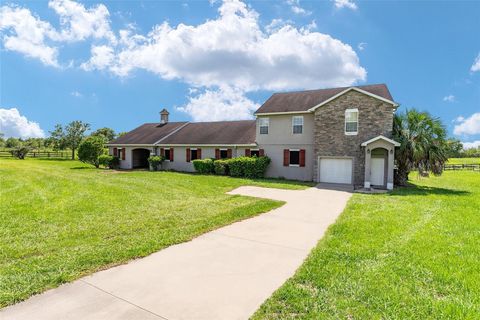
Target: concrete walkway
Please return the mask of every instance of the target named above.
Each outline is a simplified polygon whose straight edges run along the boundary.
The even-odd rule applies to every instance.
[[[327,228],[340,214],[351,194],[347,191],[315,188],[294,191],[254,187],[241,187],[229,193],[287,201],[285,205],[268,213],[215,230],[188,242],[172,246],[144,258],[88,276],[31,298],[26,301],[0,311],[0,319],[90,319],[209,319],[248,319],[262,303],[295,272]]]

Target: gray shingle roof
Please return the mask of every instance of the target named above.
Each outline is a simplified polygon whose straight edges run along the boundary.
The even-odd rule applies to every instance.
[[[290,112],[299,111],[305,111],[331,98],[337,94],[349,88],[350,87],[343,87],[339,88],[335,88],[314,90],[280,93],[275,93],[255,112],[258,113]],[[355,87],[389,100],[394,101],[386,85],[384,84],[375,84],[373,85],[355,86]]]
[[[170,122],[165,124],[155,123],[146,123],[142,125],[122,136],[108,143],[111,144],[153,144],[179,128],[188,122]]]

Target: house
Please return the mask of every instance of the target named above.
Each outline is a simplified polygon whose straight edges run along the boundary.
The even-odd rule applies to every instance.
[[[389,189],[393,189],[393,176],[395,147],[400,145],[391,139],[394,113],[398,105],[393,99],[386,85],[382,84],[281,93],[274,93],[255,113],[256,119],[243,121],[197,122],[169,122],[169,113],[165,109],[160,112],[160,122],[144,124],[108,144],[111,154],[119,156],[121,168],[127,169],[148,166],[147,158],[152,154],[163,155],[166,159],[163,167],[168,170],[194,171],[192,163],[193,159],[214,158],[218,159],[242,156],[267,155],[272,161],[266,173],[267,177],[280,177],[299,180],[347,184],[368,188],[372,186]]]

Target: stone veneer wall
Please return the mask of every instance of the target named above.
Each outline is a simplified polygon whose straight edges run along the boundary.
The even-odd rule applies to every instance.
[[[383,135],[389,138],[392,136],[393,120],[393,115],[395,108],[390,104],[353,90],[318,108],[315,112],[314,143],[315,152],[314,173],[318,173],[318,157],[326,156],[345,157],[353,157],[353,175],[354,185],[363,185],[364,179],[365,155],[361,143],[379,135]],[[355,108],[359,109],[358,120],[358,135],[345,135],[345,110]]]

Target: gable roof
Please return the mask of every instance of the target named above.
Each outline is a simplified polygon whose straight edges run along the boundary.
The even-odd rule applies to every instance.
[[[394,140],[388,138],[382,135],[380,135],[378,136],[373,138],[369,140],[362,143],[361,146],[364,147],[374,142],[379,140],[383,140],[397,147],[400,146],[400,143]]]
[[[153,123],[147,123],[108,143],[108,145],[193,145],[240,145],[255,144],[256,132],[256,120],[246,120],[244,121],[228,121],[191,123],[187,122],[170,122],[165,124]]]
[[[233,145],[254,144],[256,139],[256,120],[245,120],[243,121],[227,121],[190,123],[177,132],[162,140],[159,144],[178,144],[199,145],[203,144],[214,145],[225,145],[229,144]]]
[[[156,123],[146,123],[142,125],[122,136],[114,140],[109,142],[109,144],[153,144],[156,142],[172,133],[183,125],[187,124],[187,122],[169,122],[164,124]]]
[[[315,108],[351,90],[356,90],[360,92],[368,94],[393,104],[397,105],[394,101],[386,85],[384,84],[376,84],[372,85],[345,87],[324,89],[303,91],[294,92],[278,93],[273,94],[255,113],[257,114],[272,113],[285,113],[306,112],[310,112]]]

